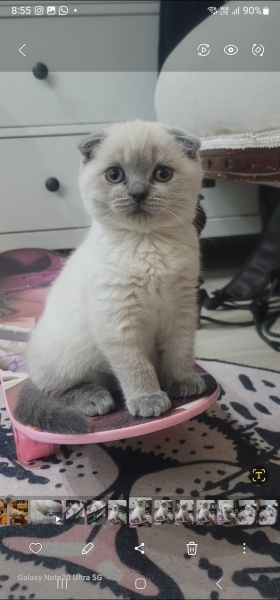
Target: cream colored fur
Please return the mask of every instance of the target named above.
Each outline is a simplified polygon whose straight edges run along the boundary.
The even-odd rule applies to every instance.
[[[181,139],[190,140],[190,149],[199,142],[186,133],[159,123],[137,121],[113,125],[99,134],[92,134],[87,143],[90,150],[86,156],[86,144],[81,146],[84,157],[80,173],[80,187],[83,200],[92,219],[92,224],[83,242],[68,260],[49,294],[44,312],[32,334],[28,349],[28,362],[31,379],[40,390],[55,397],[72,387],[85,382],[98,382],[108,392],[120,387],[125,397],[127,406],[131,414],[146,416],[158,415],[171,408],[170,398],[201,393],[205,387],[204,380],[193,371],[194,339],[197,321],[196,287],[199,273],[199,250],[197,233],[193,224],[202,174],[199,157],[186,149]],[[109,183],[104,175],[111,165],[120,166],[125,172],[127,185]],[[153,171],[159,165],[167,165],[174,170],[170,181],[164,183],[153,180]],[[136,212],[133,192],[141,186],[148,190],[145,212]]]

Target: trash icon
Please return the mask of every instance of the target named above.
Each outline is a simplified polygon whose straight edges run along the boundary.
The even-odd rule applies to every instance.
[[[198,544],[192,541],[186,544],[187,548],[187,551],[188,555],[196,555],[197,551],[197,548]]]

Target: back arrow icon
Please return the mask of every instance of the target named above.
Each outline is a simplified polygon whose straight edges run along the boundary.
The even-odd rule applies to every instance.
[[[23,53],[25,52],[22,52],[22,50],[26,45],[27,44],[23,44],[21,48],[20,47],[19,51],[19,53],[20,51],[23,56],[27,56]]]
[[[217,583],[216,581],[216,585],[222,590],[223,588],[218,584],[222,581],[222,577]]]

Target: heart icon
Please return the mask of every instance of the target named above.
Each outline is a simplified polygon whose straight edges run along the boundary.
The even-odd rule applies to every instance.
[[[42,549],[42,544],[40,543],[31,543],[29,546],[30,551],[35,554],[38,554]]]

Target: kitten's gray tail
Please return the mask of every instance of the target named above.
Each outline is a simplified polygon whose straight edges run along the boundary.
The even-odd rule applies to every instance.
[[[46,431],[53,433],[76,434],[91,433],[91,429],[86,419],[81,411],[61,401],[50,396],[38,389],[36,385],[29,379],[23,386],[19,394],[18,402],[14,412],[14,416],[16,420],[25,425],[34,427],[39,430]]]

